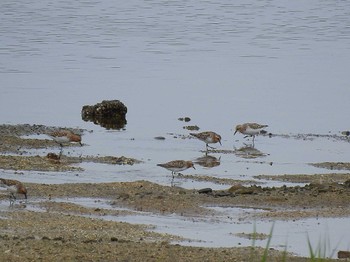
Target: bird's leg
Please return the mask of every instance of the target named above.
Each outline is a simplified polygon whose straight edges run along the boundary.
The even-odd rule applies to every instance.
[[[60,147],[60,152],[59,157],[61,157],[63,150],[63,144],[61,143],[59,143]]]
[[[174,177],[175,179],[174,175],[175,173],[176,172],[172,171],[172,178],[171,183],[171,187],[175,186],[174,181]]]
[[[61,146],[60,154],[59,152],[58,159],[62,159],[61,158],[63,152],[63,148]]]
[[[211,149],[215,149],[215,147],[210,146],[207,144],[206,143],[207,150],[208,152],[208,147]]]
[[[12,193],[11,192],[9,199],[10,197],[10,205],[11,207],[14,203],[16,199],[15,195]]]

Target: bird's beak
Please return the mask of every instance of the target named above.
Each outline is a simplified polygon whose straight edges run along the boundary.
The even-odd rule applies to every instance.
[[[194,168],[192,169],[196,169],[195,166],[191,166]]]
[[[26,200],[27,198],[27,194],[24,194],[25,198]]]
[[[237,132],[237,129],[234,133],[234,136]]]
[[[221,142],[221,140],[219,140],[219,144],[222,145]]]

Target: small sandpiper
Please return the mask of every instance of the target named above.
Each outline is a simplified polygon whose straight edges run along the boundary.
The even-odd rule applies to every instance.
[[[267,125],[263,125],[255,123],[243,123],[245,124],[237,125],[235,129],[234,135],[238,132],[247,136],[243,137],[245,138],[248,136],[254,137],[253,138],[253,142],[254,144],[254,139],[256,135],[260,134],[260,132],[265,128],[269,126]]]
[[[172,173],[173,179],[176,172],[177,173],[181,171],[185,170],[191,167],[195,169],[194,165],[192,161],[179,160],[176,160],[161,164],[157,164],[157,166],[163,167],[172,172]]]
[[[23,194],[26,200],[27,198],[27,190],[26,188],[20,181],[7,179],[0,178],[0,186],[1,186],[5,187],[10,194],[10,204],[14,203],[16,199],[16,195],[14,194]]]
[[[221,136],[218,134],[214,132],[210,131],[204,131],[206,132],[196,133],[190,133],[190,135],[191,135],[202,141],[206,143],[206,151],[208,151],[208,147],[212,149],[216,149],[215,148],[208,145],[209,144],[214,144],[218,142],[219,142],[221,146]]]
[[[58,131],[55,131],[51,133],[50,133],[47,135],[53,139],[53,140],[59,144],[60,144],[61,148],[63,147],[63,143],[75,142],[80,144],[82,147],[81,139],[81,135],[75,134],[72,132],[68,130],[62,130]]]

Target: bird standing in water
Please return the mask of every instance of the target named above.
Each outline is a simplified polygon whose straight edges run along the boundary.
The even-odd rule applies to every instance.
[[[164,168],[172,172],[172,173],[173,179],[176,172],[177,173],[181,171],[185,170],[191,167],[195,169],[194,165],[192,161],[179,160],[175,160],[162,164],[158,164],[156,165]]]
[[[238,125],[237,125],[235,129],[234,136],[237,132],[241,132],[239,133],[246,135],[245,137],[249,136],[253,137],[253,144],[256,135],[260,134],[260,132],[265,128],[269,126],[267,125],[263,125],[255,123],[246,123]]]
[[[191,135],[202,141],[206,143],[206,151],[208,151],[208,147],[212,149],[215,149],[207,144],[214,144],[218,142],[219,142],[221,146],[221,136],[218,134],[214,132],[210,131],[204,131],[206,132],[196,133],[190,133],[190,135]]]
[[[68,130],[62,130],[58,131],[55,131],[48,134],[49,138],[50,137],[62,147],[63,147],[63,143],[75,142],[80,144],[82,147],[81,139],[81,135],[75,134],[72,132]]]

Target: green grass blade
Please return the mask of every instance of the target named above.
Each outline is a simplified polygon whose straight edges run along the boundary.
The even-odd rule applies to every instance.
[[[268,253],[272,237],[274,226],[274,222],[271,228],[268,240],[265,248],[263,257],[262,258],[261,262],[265,262],[267,261]]]
[[[312,247],[310,239],[308,233],[307,236],[307,240],[309,249],[310,257],[311,261],[315,261],[315,257],[316,258]]]

